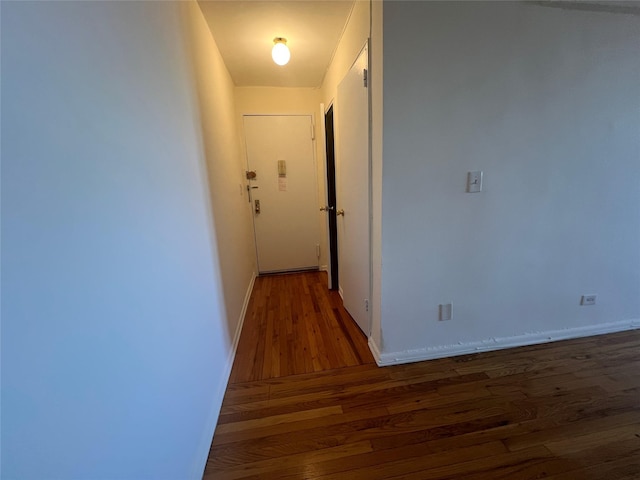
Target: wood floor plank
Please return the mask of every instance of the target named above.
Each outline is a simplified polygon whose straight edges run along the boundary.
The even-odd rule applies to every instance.
[[[423,444],[418,444],[398,449],[392,449],[380,452],[368,452],[339,459],[334,459],[307,465],[302,476],[300,471],[285,469],[276,472],[274,478],[291,480],[296,478],[331,479],[385,479],[401,471],[405,473],[421,469],[426,465],[430,468],[457,462],[464,458],[468,459],[477,458],[486,455],[493,455],[504,452],[504,447],[498,442],[487,442],[472,448],[462,448],[436,454]]]
[[[355,468],[355,459],[348,459],[350,463],[345,463],[345,470],[327,475],[322,475],[315,477],[324,480],[340,480],[346,478],[354,480],[385,479],[400,476],[405,479],[410,474],[417,472],[433,471],[439,467],[454,465],[458,463],[500,454],[506,452],[504,447],[499,441],[482,444],[453,450],[445,453],[429,454],[417,445],[410,449],[400,449],[395,452],[395,461],[392,456],[384,457],[386,461],[382,463],[377,463],[370,458],[367,466]],[[376,452],[376,456],[381,454]],[[425,478],[421,473],[421,478]]]
[[[553,442],[559,442],[558,448],[562,447],[567,439],[572,443],[575,437],[579,437],[583,435],[588,435],[594,432],[598,432],[598,435],[603,432],[620,427],[626,428],[630,425],[637,425],[640,420],[640,410],[636,410],[617,415],[609,416],[581,421],[568,424],[563,424],[553,427],[545,428],[510,437],[505,442],[510,451],[514,451],[531,447],[537,445],[544,445],[554,451],[549,445],[553,445]],[[597,443],[605,444],[604,438],[598,438]]]
[[[234,362],[230,383],[236,383],[301,374],[374,362],[365,338],[341,304],[337,292],[327,290],[325,272],[271,275],[257,278],[239,343],[239,351],[246,352]]]
[[[615,441],[624,440],[630,440],[635,441],[640,433],[640,423],[624,425],[616,427],[603,429],[599,431],[594,431],[580,435],[544,442],[545,447],[558,456],[564,456],[585,450],[594,449]]]
[[[604,444],[588,450],[583,450],[572,455],[567,455],[566,459],[573,459],[576,468],[567,472],[548,477],[557,480],[573,480],[578,478],[598,480],[603,479],[635,479],[640,478],[640,441],[636,438],[630,440],[626,439]]]
[[[205,473],[204,478],[219,479],[235,479],[244,478],[251,475],[259,475],[268,476],[272,478],[277,478],[273,472],[284,467],[295,467],[311,465],[315,463],[328,459],[342,458],[351,456],[370,451],[372,446],[367,442],[357,442],[339,446],[292,455],[288,455],[273,459],[263,460],[247,464],[239,464],[222,472],[218,472],[214,475]]]
[[[550,479],[557,480],[574,480],[578,479],[583,480],[637,480],[640,476],[640,463],[630,462],[628,458],[623,458],[611,462],[607,462],[586,468],[582,468],[561,474],[547,477]],[[640,451],[633,452],[637,456]]]
[[[482,456],[469,460],[462,457],[459,461],[442,466],[428,467],[388,477],[392,479],[419,480],[442,479],[471,479],[475,480],[515,478],[517,479],[540,478],[537,473],[533,475],[523,475],[519,472],[528,470],[533,466],[546,463],[553,459],[553,455],[543,447],[535,447],[524,451]]]
[[[515,434],[520,433],[519,422],[526,420],[530,416],[524,411],[511,411],[507,413],[465,421],[438,427],[429,427],[399,434],[374,437],[371,441],[374,451],[381,451],[419,444],[427,446],[434,452],[447,451],[452,449],[492,442],[497,440],[501,441]]]
[[[532,398],[525,401],[514,401],[515,405],[527,404],[536,406],[538,429],[547,428],[563,424],[616,415],[631,411],[637,411],[639,407],[639,390],[626,391],[616,395],[610,395],[600,389],[585,388],[571,392],[547,397]]]
[[[315,418],[302,422],[284,423],[268,427],[256,428],[250,431],[226,432],[218,433],[217,429],[212,444],[215,445],[245,441],[250,441],[254,439],[267,439],[272,443],[287,443],[296,438],[316,438],[326,435],[328,431],[337,431],[345,429],[351,431],[361,429],[363,425],[369,425],[373,419],[387,418],[390,414],[386,408],[382,407],[352,412],[344,413],[340,415],[334,414],[319,418]]]
[[[260,277],[256,281],[203,478],[354,479],[524,479],[533,478],[576,479],[640,479],[640,330],[382,368],[376,367],[365,337],[342,306],[338,293],[326,290],[326,273],[316,272]]]
[[[287,402],[271,401],[269,400],[240,405],[245,409],[240,410],[230,411],[220,415],[218,423],[220,425],[228,423],[240,422],[253,419],[270,417],[276,415],[290,414],[303,411],[334,406],[340,406],[343,412],[345,408],[333,398],[329,397],[317,397],[314,395],[297,402],[285,401]]]
[[[283,414],[237,421],[219,425],[217,432],[220,435],[231,432],[236,432],[288,423],[297,422],[313,418],[317,418],[326,415],[338,415],[344,412],[340,406],[336,405],[292,412],[288,412]]]

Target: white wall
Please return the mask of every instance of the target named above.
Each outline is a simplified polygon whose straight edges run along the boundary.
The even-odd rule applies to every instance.
[[[317,172],[317,190],[318,208],[326,203],[325,179],[326,175],[324,164],[324,139],[318,135],[325,119],[320,116],[320,90],[316,88],[253,87],[235,87],[235,96],[237,128],[240,133],[241,154],[243,173],[246,168],[246,145],[244,136],[243,115],[248,114],[281,115],[312,115],[316,133],[316,138],[314,142],[314,150]],[[327,232],[326,215],[318,210],[318,221],[320,236],[320,253],[319,264],[321,269],[326,269],[328,262]],[[245,206],[251,217],[253,211],[247,200]]]
[[[186,20],[185,26],[190,34],[190,50],[195,80],[202,146],[204,150],[209,188],[209,198],[218,255],[222,291],[226,313],[226,343],[216,354],[226,354],[225,363],[214,365],[217,387],[197,454],[196,467],[201,469],[198,473],[202,473],[209,451],[242,328],[244,317],[257,270],[251,213],[247,208],[248,202],[244,182],[244,166],[239,132],[234,122],[235,112],[234,85],[199,5],[195,2],[184,3]]]
[[[366,43],[369,36],[370,28],[370,4],[369,0],[356,0],[349,19],[324,78],[321,88],[321,97],[327,108],[331,102],[335,99],[337,91],[337,87],[355,61],[358,55]]]
[[[242,125],[242,115],[247,113],[254,114],[300,114],[304,115],[311,114],[316,115],[319,109],[320,97],[320,91],[316,88],[295,88],[273,87],[235,87],[235,101],[239,124]]]
[[[382,259],[382,349],[384,362],[457,353],[485,341],[488,347],[629,327],[640,319],[640,179],[640,26],[637,16],[550,8],[524,3],[389,2],[384,4],[384,145]],[[485,176],[484,193],[465,194],[466,172],[483,169]],[[453,321],[438,323],[438,304],[453,301]],[[597,306],[580,307],[581,294],[598,294]]]
[[[370,346],[375,351],[382,342],[381,294],[382,290],[382,189],[383,167],[383,125],[384,121],[383,106],[383,6],[382,0],[372,0],[371,5],[371,38],[370,63],[369,67],[370,73],[371,142],[371,245],[372,273],[370,311],[371,309],[371,339]]]
[[[221,229],[240,230],[210,210],[206,159],[235,154],[237,147],[212,147],[216,142],[233,143],[233,128],[223,131],[232,138],[203,139],[201,120],[233,123],[230,86],[223,71],[211,77],[222,104],[218,112],[199,111],[186,31],[199,28],[194,4],[135,2],[3,2],[2,7],[2,416],[2,479],[78,478],[200,478],[227,378],[234,332],[251,272],[249,264],[240,262],[237,278],[226,276],[224,256],[240,259],[242,252]],[[202,108],[217,109],[215,102],[202,102]],[[212,64],[219,64],[211,41]],[[211,184],[215,192],[224,181]],[[227,176],[226,166],[215,171]]]
[[[210,198],[218,247],[221,252],[220,261],[224,295],[229,318],[235,333],[240,326],[247,289],[257,270],[251,212],[247,209],[248,201],[245,186],[245,166],[243,148],[240,142],[240,133],[235,122],[235,87],[199,6],[191,2],[189,27],[197,84],[201,128],[210,188]]]

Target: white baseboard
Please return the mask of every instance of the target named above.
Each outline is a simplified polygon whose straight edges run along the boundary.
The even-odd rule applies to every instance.
[[[343,290],[341,286],[339,286],[338,291],[339,294],[342,300],[344,301]]]
[[[224,385],[224,390],[226,391],[228,380],[235,357],[246,314],[248,306],[251,296],[257,274],[254,271],[253,273],[246,291],[237,326],[234,336],[231,350],[227,364],[227,370],[225,370],[227,380]]]
[[[373,339],[369,337],[369,347],[378,366],[387,366],[469,354],[485,351],[490,351],[578,338],[636,329],[640,328],[640,319],[629,320],[567,329],[525,334],[516,336],[500,338],[493,338],[480,341],[461,344],[446,345],[422,348],[390,353],[381,353]]]
[[[228,384],[244,322],[249,302],[257,274],[253,272],[252,276],[247,289],[234,336],[226,363],[213,402],[211,413],[206,424],[205,437],[201,443],[200,447],[196,456],[196,461],[191,478],[199,480],[202,478],[208,457],[215,428],[217,424],[223,400]]]
[[[328,271],[328,265],[320,265],[319,270],[322,271]]]
[[[378,346],[374,340],[373,337],[369,337],[368,340],[368,345],[371,352],[377,365],[379,366],[383,366],[381,363],[381,354],[380,350]]]

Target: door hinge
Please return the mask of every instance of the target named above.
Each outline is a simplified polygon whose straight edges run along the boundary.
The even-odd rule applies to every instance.
[[[318,244],[316,244],[316,252],[317,258],[320,258],[320,245]]]
[[[367,299],[364,300],[365,311],[368,312],[369,310],[369,300]]]
[[[363,69],[363,81],[364,87],[368,87],[368,71],[367,69]]]

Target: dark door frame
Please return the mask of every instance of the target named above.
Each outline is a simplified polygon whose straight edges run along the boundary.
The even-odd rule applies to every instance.
[[[336,185],[335,162],[334,129],[333,105],[330,105],[325,114],[325,133],[326,155],[327,206],[329,207],[326,213],[328,214],[330,251],[331,279],[332,290],[338,290],[338,252],[337,229],[336,202]]]

